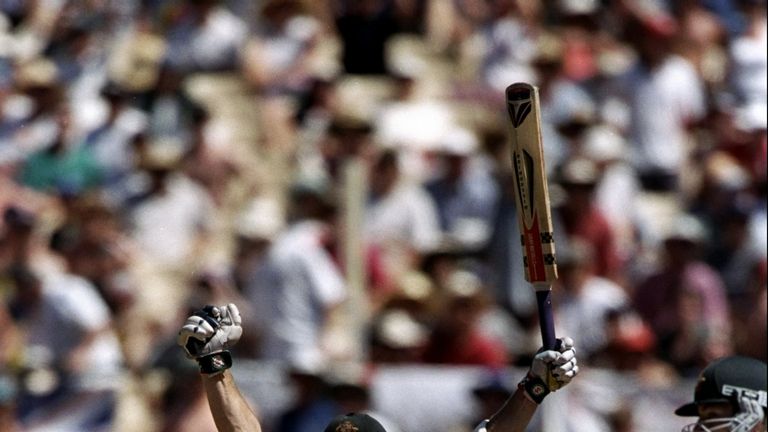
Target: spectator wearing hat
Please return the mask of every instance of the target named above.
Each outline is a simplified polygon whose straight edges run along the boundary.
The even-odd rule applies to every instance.
[[[88,149],[92,154],[97,164],[104,174],[102,181],[102,185],[108,195],[125,196],[128,178],[135,172],[137,157],[133,143],[136,136],[144,130],[146,125],[146,116],[139,110],[130,106],[130,93],[114,83],[110,83],[102,88],[101,95],[107,105],[106,117],[102,123],[85,134],[81,145]]]
[[[196,247],[205,241],[212,227],[214,210],[214,202],[207,190],[180,169],[184,153],[183,149],[175,142],[150,142],[139,156],[139,168],[143,171],[145,188],[127,201],[126,210],[128,233],[134,239],[145,257],[155,265],[161,266],[170,272],[178,271],[193,263],[198,257]]]
[[[549,172],[574,154],[578,154],[578,146],[574,143],[597,119],[595,102],[582,84],[565,74],[563,65],[566,42],[562,33],[546,32],[538,36],[536,42],[537,53],[533,61],[538,77],[538,85],[541,99],[542,131],[542,140],[546,159],[545,166]]]
[[[687,141],[690,128],[704,116],[706,107],[702,80],[691,63],[673,51],[673,43],[678,31],[678,23],[668,12],[658,7],[651,6],[649,10],[633,10],[625,29],[628,40],[639,55],[635,66],[621,78],[622,86],[630,110],[629,139],[631,146],[631,163],[638,172],[644,189],[665,192],[676,192],[680,186],[678,182],[681,170],[688,161]]]
[[[594,162],[599,173],[599,178],[594,191],[595,202],[597,206],[604,214],[607,220],[612,227],[616,237],[616,246],[621,262],[629,262],[635,254],[638,247],[637,231],[641,218],[640,208],[637,203],[640,199],[641,186],[636,172],[628,162],[628,145],[625,138],[620,131],[606,123],[599,123],[586,130],[581,145],[581,154]]]
[[[368,242],[381,250],[386,272],[391,278],[398,278],[407,271],[416,268],[421,255],[438,246],[441,235],[437,209],[433,200],[421,184],[408,181],[401,173],[399,153],[394,150],[385,150],[378,155],[370,175],[369,197],[366,201],[364,223],[364,231]]]
[[[564,229],[565,234],[571,238],[578,238],[587,243],[593,252],[593,260],[592,264],[594,275],[620,282],[622,266],[616,247],[616,235],[613,227],[595,200],[595,188],[600,180],[600,171],[592,160],[582,157],[578,157],[569,160],[557,169],[556,178],[564,193],[563,201],[555,207],[555,212]]]
[[[607,279],[595,275],[593,270],[594,254],[589,244],[577,238],[575,238],[558,248],[558,277],[556,288],[553,292],[555,309],[554,313],[557,318],[558,333],[574,334],[574,341],[579,347],[583,359],[590,361],[608,346],[607,321],[609,314],[628,307],[630,300],[622,287]]]
[[[643,318],[649,323],[658,339],[658,356],[674,365],[680,373],[689,374],[713,359],[730,353],[732,348],[728,305],[722,280],[718,274],[699,257],[700,248],[708,236],[702,223],[690,215],[682,214],[673,221],[663,243],[663,256],[657,270],[641,280],[634,288],[633,305]]]
[[[192,0],[183,5],[168,29],[166,34],[168,46],[166,53],[165,60],[170,66],[184,73],[206,71],[210,72],[214,71],[233,70],[239,65],[240,51],[245,43],[248,32],[247,24],[240,17],[235,15],[219,0]]]
[[[474,132],[462,127],[453,127],[446,131],[440,139],[437,151],[439,158],[439,167],[436,177],[426,182],[425,187],[436,204],[440,225],[446,241],[467,250],[478,250],[485,247],[490,238],[494,217],[500,198],[500,192],[497,184],[491,174],[491,170],[481,158],[477,157],[478,147],[478,139]]]
[[[270,146],[288,154],[295,149],[296,134],[294,116],[297,110],[294,106],[310,91],[313,77],[324,72],[317,70],[318,48],[327,36],[318,20],[306,10],[309,3],[296,0],[270,0],[263,2],[259,11],[258,24],[247,38],[242,51],[242,75],[247,83],[254,89],[258,97],[260,121],[265,125],[269,125],[269,133],[264,135]]]
[[[326,345],[332,311],[347,298],[347,287],[340,269],[325,246],[325,241],[329,231],[328,219],[329,207],[334,205],[331,189],[325,181],[316,179],[298,179],[291,186],[286,224],[272,239],[264,257],[247,282],[245,294],[249,299],[261,333],[260,358],[279,361],[326,362],[331,355]]]
[[[100,168],[94,156],[92,149],[80,146],[70,107],[62,105],[55,114],[55,121],[54,132],[45,143],[43,147],[24,161],[19,174],[21,183],[31,188],[49,193],[60,194],[78,195],[84,191],[95,188],[101,183],[104,173]]]
[[[428,363],[460,365],[476,365],[499,368],[509,364],[510,359],[504,344],[481,326],[481,318],[487,307],[489,300],[485,288],[477,276],[465,270],[455,270],[446,281],[446,304],[433,329],[423,356],[424,361]]]
[[[391,364],[409,364],[420,363],[429,338],[429,331],[426,325],[416,319],[411,312],[393,307],[379,313],[374,320],[372,325],[371,346],[371,359],[372,363]]]

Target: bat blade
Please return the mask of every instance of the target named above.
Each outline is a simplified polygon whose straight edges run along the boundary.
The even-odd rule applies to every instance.
[[[557,271],[550,206],[541,136],[541,126],[538,92],[535,86],[524,83],[517,83],[509,86],[506,91],[507,105],[510,118],[510,133],[512,165],[514,170],[515,194],[518,211],[518,222],[521,234],[521,242],[524,249],[524,263],[526,280],[537,285],[537,289],[549,289],[543,287],[557,279]]]
[[[551,283],[558,278],[549,196],[541,135],[541,118],[538,88],[526,83],[515,83],[506,88],[506,101],[509,117],[510,153],[514,177],[518,222],[523,250],[525,277],[536,290],[542,336],[544,347],[550,349],[555,347],[555,339],[550,297]]]

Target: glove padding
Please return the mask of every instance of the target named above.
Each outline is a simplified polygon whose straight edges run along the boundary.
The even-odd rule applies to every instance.
[[[557,346],[559,350],[546,350],[540,351],[534,358],[529,373],[532,376],[538,378],[545,383],[549,391],[555,391],[565,386],[578,374],[579,370],[575,354],[574,343],[571,338],[565,337],[558,340]]]
[[[178,334],[177,343],[183,347],[188,358],[195,359],[223,351],[236,344],[242,335],[241,318],[238,308],[233,303],[223,306],[217,307],[209,305],[189,316]]]

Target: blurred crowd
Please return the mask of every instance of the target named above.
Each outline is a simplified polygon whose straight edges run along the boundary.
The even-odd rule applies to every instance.
[[[286,367],[297,393],[291,409],[273,427],[273,432],[316,432],[333,413],[367,408],[369,376],[382,364],[474,365],[493,369],[527,365],[540,344],[535,297],[524,277],[509,161],[505,86],[522,80],[538,86],[560,277],[552,287],[557,333],[574,338],[583,367],[623,371],[660,383],[693,376],[714,357],[736,353],[767,360],[766,237],[767,20],[765,0],[0,0],[0,375],[0,431],[46,430],[215,431],[194,365],[175,344],[176,332],[189,312],[206,304],[237,303],[246,329],[234,357],[276,362]],[[475,392],[489,411],[508,390],[496,382]]]

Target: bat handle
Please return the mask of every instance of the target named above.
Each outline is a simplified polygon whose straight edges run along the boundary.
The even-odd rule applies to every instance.
[[[538,305],[539,321],[542,338],[543,348],[546,350],[550,350],[557,349],[557,342],[555,334],[553,317],[551,303],[551,290],[547,289],[545,290],[536,290],[537,304]]]

